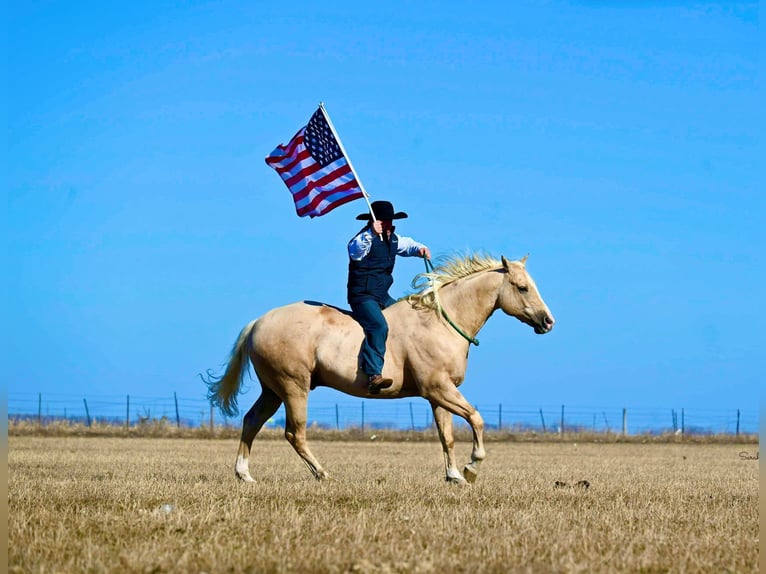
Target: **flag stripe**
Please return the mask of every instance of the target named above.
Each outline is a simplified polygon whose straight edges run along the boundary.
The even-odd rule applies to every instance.
[[[346,196],[340,200],[333,202],[322,202],[314,209],[310,211],[306,210],[297,210],[298,215],[302,217],[307,215],[312,218],[320,216],[325,214],[339,206],[351,201],[362,198],[363,194],[361,192],[350,196]]]
[[[315,163],[309,152],[302,143],[294,149],[293,154],[274,164],[272,166],[277,172],[281,174],[287,171],[293,171],[296,165],[297,164],[308,161],[312,163]]]
[[[289,162],[295,153],[295,148],[299,145],[303,145],[303,135],[306,128],[301,128],[286,146],[281,144],[266,158],[266,162],[275,167],[273,164],[278,164],[286,158]]]
[[[306,149],[302,147],[302,149],[282,163],[279,167],[275,167],[275,170],[284,178],[286,177],[283,174],[287,173],[288,175],[297,171],[308,165],[315,163]]]
[[[350,194],[344,191],[343,193],[333,194],[317,195],[309,205],[296,210],[300,216],[308,215],[312,218],[325,213],[337,207],[346,203],[357,199],[361,199],[363,195],[361,191]]]
[[[306,149],[294,157],[293,161],[283,167],[275,168],[281,177],[285,180],[299,173],[303,170],[313,165],[319,166],[316,162],[315,163]]]
[[[321,169],[319,164],[315,162],[301,161],[298,165],[294,166],[300,169],[287,171],[280,173],[280,175],[291,190],[295,191],[294,188],[302,180],[308,180],[312,175],[317,174],[317,178],[322,176],[316,173]]]
[[[294,196],[296,207],[301,208],[312,203],[316,197],[322,195],[322,196],[337,192],[353,191],[358,190],[358,184],[353,176],[349,174],[347,181],[331,186],[327,186],[323,187],[318,185],[313,186],[299,198],[295,195]]]
[[[332,164],[335,168],[328,172],[326,168],[320,172],[315,173],[313,178],[309,180],[302,180],[298,182],[290,188],[296,202],[297,203],[309,194],[316,189],[321,190],[326,187],[331,188],[336,184],[341,185],[349,181],[357,182],[344,160],[343,165]]]

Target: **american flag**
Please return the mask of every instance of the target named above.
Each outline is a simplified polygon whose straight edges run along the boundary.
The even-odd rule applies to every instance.
[[[267,164],[276,170],[292,194],[298,216],[320,216],[345,203],[362,198],[364,194],[325,117],[321,106],[312,116],[307,125],[300,129],[287,145],[279,145],[265,160]]]

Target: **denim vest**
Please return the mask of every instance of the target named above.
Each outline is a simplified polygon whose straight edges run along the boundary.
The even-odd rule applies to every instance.
[[[389,289],[393,283],[393,272],[398,246],[398,237],[392,232],[388,242],[373,234],[370,250],[366,256],[359,261],[349,259],[349,270],[347,288],[348,303],[366,297],[372,297],[382,305],[386,303]]]

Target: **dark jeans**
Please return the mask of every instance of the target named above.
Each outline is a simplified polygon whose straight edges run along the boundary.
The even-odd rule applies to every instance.
[[[360,356],[360,367],[368,375],[382,374],[388,331],[388,326],[381,310],[396,302],[390,295],[383,306],[376,299],[369,297],[354,299],[350,303],[354,318],[359,322],[365,332],[365,339],[362,345]]]

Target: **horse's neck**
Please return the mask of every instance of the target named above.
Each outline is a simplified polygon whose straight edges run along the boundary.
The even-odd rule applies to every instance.
[[[459,280],[447,285],[439,291],[439,298],[444,309],[451,319],[463,330],[472,336],[476,336],[496,308],[499,290],[503,275],[494,271],[484,271]]]

